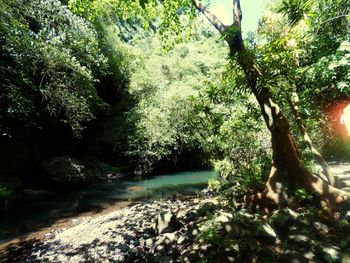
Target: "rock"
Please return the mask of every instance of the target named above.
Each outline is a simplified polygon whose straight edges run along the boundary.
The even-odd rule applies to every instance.
[[[168,244],[171,243],[175,242],[177,237],[176,236],[174,233],[167,233],[165,234],[164,235],[164,243]]]
[[[271,216],[269,221],[272,226],[278,230],[278,231],[283,232],[286,230],[286,225],[289,225],[299,217],[299,214],[288,208],[277,211],[274,215]]]
[[[198,213],[198,209],[192,209],[191,211],[187,212],[183,220],[188,223],[195,222],[193,221],[198,221],[200,219],[201,215],[202,214]]]
[[[205,200],[201,206],[199,210],[200,210],[199,213],[203,215],[204,215],[208,212],[212,212],[217,208],[218,204],[218,202],[217,201],[213,199],[208,199],[210,200]]]
[[[328,226],[320,222],[316,222],[318,221],[314,222],[313,223],[314,227],[323,234],[328,234],[329,230]]]
[[[183,235],[179,237],[177,241],[178,246],[179,245],[183,245],[191,240],[189,238],[187,235]]]
[[[253,223],[254,227],[252,227],[253,231],[252,234],[257,237],[266,241],[268,241],[275,242],[277,238],[277,235],[273,228],[268,224],[260,221],[253,221]]]
[[[156,247],[156,251],[160,253],[164,252],[165,250],[165,249],[164,245],[159,245]]]
[[[339,252],[339,248],[333,246],[331,247],[324,247],[322,248],[323,254],[324,259],[328,262],[340,262],[341,258],[341,256]]]
[[[138,246],[136,247],[135,247],[131,249],[131,253],[136,256],[142,256],[144,252],[143,248],[139,246]]]
[[[202,190],[201,193],[203,196],[208,196],[206,197],[213,196],[217,193],[216,192],[207,188],[206,188]]]
[[[175,215],[175,214],[168,212],[164,213],[159,214],[157,218],[153,228],[156,234],[158,235],[164,233],[168,233],[173,232],[180,229],[182,226],[181,222],[179,221]]]
[[[186,210],[188,211],[185,216],[183,215],[184,211],[183,210],[185,209],[180,210],[180,214],[179,212],[180,217],[184,217],[184,221],[186,222],[190,222],[197,221],[202,217],[206,216],[209,213],[214,212],[217,207],[218,203],[216,200],[212,199],[208,199],[204,201],[201,204],[197,205],[191,207],[190,211]]]
[[[121,251],[123,252],[127,252],[129,250],[129,246],[126,244],[122,244],[120,248]]]
[[[190,262],[196,262],[200,261],[201,256],[200,255],[200,248],[198,244],[193,244],[189,253],[189,256]]]
[[[187,208],[180,208],[177,213],[177,217],[181,220],[185,220],[186,222],[186,217],[188,216],[189,212],[189,208],[185,207]]]
[[[82,171],[84,167],[75,159],[68,156],[61,156],[59,157],[55,157],[49,160],[43,161],[42,165],[46,171],[53,180],[57,182],[64,183],[75,183],[84,181],[84,175]]]
[[[310,262],[314,262],[315,260],[315,256],[314,252],[310,251],[308,251],[304,253],[304,257]]]
[[[276,242],[277,238],[277,235],[273,228],[262,220],[255,217],[258,217],[250,213],[245,210],[241,210],[241,211],[233,215],[229,213],[220,211],[215,219],[215,222],[220,224],[222,229],[224,229],[231,236],[239,238],[240,237],[251,237],[260,239],[269,242]]]
[[[345,214],[345,218],[349,220],[350,220],[350,211],[347,211]],[[350,192],[350,191],[349,190],[349,192]]]
[[[145,240],[145,246],[147,247],[151,247],[153,244],[154,243],[152,238],[149,238]]]
[[[254,220],[255,217],[256,216],[252,214],[252,213],[245,209],[242,209],[234,215],[235,219],[235,221],[241,221],[245,222],[247,221]]]
[[[221,211],[219,211],[219,212],[215,218],[215,222],[219,223],[223,224],[221,223],[226,223],[230,222],[233,218],[233,215],[229,213]]]
[[[197,236],[199,233],[198,229],[193,229],[191,232],[192,236]]]
[[[310,240],[309,239],[307,236],[303,235],[289,235],[287,238],[288,241],[294,243],[304,245],[308,245]]]

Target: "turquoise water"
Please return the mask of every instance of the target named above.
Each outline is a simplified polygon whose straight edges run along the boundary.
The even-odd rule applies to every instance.
[[[201,171],[191,171],[160,175],[137,180],[126,180],[118,182],[98,184],[82,190],[63,195],[24,201],[14,209],[6,214],[0,216],[0,244],[6,239],[12,236],[16,236],[46,227],[61,219],[75,217],[82,213],[88,212],[97,213],[109,206],[117,204],[122,201],[128,200],[145,199],[168,197],[175,195],[188,194],[201,190],[206,186],[209,179],[217,177],[216,172],[209,170],[203,170]]]
[[[205,187],[210,178],[214,178],[217,176],[215,171],[190,171],[171,174],[166,174],[144,179],[133,181],[123,181],[125,182],[110,185],[106,185],[99,187],[99,190],[109,192],[110,198],[127,199],[131,199],[145,197],[154,197],[165,196],[173,194],[184,194],[194,192]]]

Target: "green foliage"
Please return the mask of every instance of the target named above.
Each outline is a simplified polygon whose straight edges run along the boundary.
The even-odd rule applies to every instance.
[[[239,187],[235,190],[246,191],[252,189],[261,188],[266,180],[268,175],[269,169],[271,164],[271,160],[268,151],[264,150],[259,143],[255,145],[257,148],[254,147],[254,144],[246,145],[242,141],[241,147],[243,148],[234,149],[231,156],[221,160],[215,162],[215,169],[223,178],[223,189],[236,184],[239,183]]]
[[[13,193],[12,192],[8,187],[4,186],[1,185],[0,188],[0,198],[7,200],[11,197]]]
[[[213,81],[222,68],[224,50],[222,45],[214,51],[211,46],[219,40],[214,38],[206,39],[200,34],[192,40],[175,46],[173,50],[165,54],[160,52],[162,45],[160,40],[155,36],[135,42],[141,50],[134,49],[136,59],[131,63],[132,71],[129,92],[138,101],[134,108],[127,113],[128,122],[133,129],[128,137],[128,146],[127,155],[136,161],[138,172],[150,172],[159,160],[174,158],[184,150],[194,149],[201,147],[197,134],[200,128],[195,126],[194,120],[198,120],[193,103],[193,98],[196,98],[206,82]],[[203,27],[203,31],[208,29]]]
[[[201,227],[200,228],[200,233],[198,237],[197,236],[198,240],[202,240],[203,241],[207,244],[218,245],[221,243],[221,235],[219,229],[219,225],[217,222],[210,220],[208,221],[206,221],[204,225]]]
[[[291,25],[295,25],[296,24],[303,18],[306,13],[310,11],[311,7],[313,1],[307,0],[309,1],[301,0],[284,0],[283,2],[282,0],[282,5],[279,10],[279,12],[286,14]]]
[[[48,174],[51,180],[62,185],[71,185],[85,183],[98,182],[102,180],[107,180],[112,179],[120,173],[119,168],[99,161],[95,159],[82,161],[66,156],[60,156],[44,161],[42,165],[45,170]]]
[[[0,182],[0,205],[3,200],[5,205],[4,207],[0,207],[0,210],[4,208],[5,210],[7,209],[7,205],[10,200],[20,195],[20,190],[22,183],[20,179],[16,178],[11,178],[7,180],[5,180]]]
[[[85,180],[85,176],[83,172],[84,166],[80,164],[77,160],[72,158],[63,156],[64,157],[59,157],[55,158],[52,160],[45,161],[43,164],[44,169],[45,169],[53,181],[57,182],[62,183],[74,183],[81,182]]]
[[[241,190],[245,191],[252,188],[260,187],[267,177],[271,161],[270,157],[271,151],[269,143],[268,131],[263,129],[262,122],[257,105],[252,101],[250,97],[241,92],[238,94],[233,91],[236,97],[235,106],[231,106],[231,113],[224,117],[219,125],[218,131],[214,133],[215,137],[208,147],[212,147],[217,150],[223,153],[223,158],[219,160],[217,153],[214,162],[215,169],[221,176],[223,180],[223,188],[239,183]],[[202,143],[206,146],[206,141]]]
[[[350,1],[331,1],[321,0],[299,1],[289,0],[287,1],[278,1],[272,4],[271,11],[263,18],[257,39],[255,50],[257,61],[263,73],[263,77],[260,81],[262,85],[268,85],[277,95],[277,99],[280,106],[285,109],[290,107],[289,100],[291,92],[297,92],[300,100],[299,110],[304,124],[316,147],[321,149],[328,145],[336,145],[336,127],[332,127],[332,123],[340,120],[332,120],[333,116],[327,116],[326,108],[349,96],[348,77],[349,69],[348,53],[349,31],[348,25]],[[300,137],[299,142],[302,146],[304,160],[312,158]],[[290,118],[294,118],[292,112],[284,111]],[[294,132],[298,133],[297,127],[292,122]],[[283,16],[273,10],[277,10],[287,16]]]
[[[10,0],[5,3],[1,1],[0,15],[1,39],[1,86],[2,92],[0,96],[2,106],[1,111],[2,118],[1,123],[1,130],[11,130],[11,123],[19,121],[24,122],[32,121],[35,125],[39,125],[43,118],[50,118],[67,123],[71,127],[74,134],[79,135],[84,127],[84,123],[92,119],[96,113],[106,106],[98,96],[95,89],[96,75],[106,72],[106,60],[99,49],[96,33],[86,21],[74,15],[57,0],[33,1],[25,4],[20,0]]]
[[[220,188],[221,190],[222,184],[221,180],[217,179],[209,179],[208,184],[208,189],[212,190],[216,192],[219,192]]]
[[[350,66],[350,42],[348,41],[341,42],[339,47],[333,54],[326,56],[320,58],[317,62],[310,65],[307,69],[305,73],[305,85],[309,86],[312,85],[314,90],[306,89],[303,95],[311,97],[316,97],[325,101],[333,101],[340,97],[349,96],[350,94],[350,74],[349,70]]]
[[[168,50],[176,43],[180,43],[191,31],[193,21],[195,17],[195,9],[191,0],[166,0],[161,2],[154,0],[142,0],[140,1],[126,0],[69,0],[68,6],[73,12],[82,16],[95,23],[104,19],[108,19],[112,17],[122,21],[135,22],[142,26],[143,28],[148,29],[157,25],[158,32],[162,37],[163,47]],[[180,14],[187,14],[187,19],[183,19]]]
[[[294,191],[294,195],[299,202],[304,203],[310,203],[310,201],[312,201],[314,197],[311,193],[308,192],[304,189],[297,189]]]

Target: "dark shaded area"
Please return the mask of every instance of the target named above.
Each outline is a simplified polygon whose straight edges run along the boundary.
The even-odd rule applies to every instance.
[[[26,238],[21,238],[19,241],[6,247],[2,249],[0,249],[0,262],[9,262],[7,263],[14,262],[24,262],[25,260],[29,256],[34,244],[36,244],[41,241],[40,240],[35,238],[27,240]]]
[[[194,149],[190,150],[186,149],[180,153],[167,159],[163,159],[156,164],[152,174],[160,174],[167,173],[184,171],[188,170],[205,169],[210,169],[212,166],[212,164],[208,162],[208,154],[204,152],[200,149]]]

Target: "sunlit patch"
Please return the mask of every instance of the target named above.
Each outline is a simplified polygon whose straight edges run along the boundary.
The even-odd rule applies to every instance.
[[[131,186],[133,187],[128,187],[127,190],[135,191],[139,191],[144,190],[144,187],[138,186]]]
[[[348,104],[343,110],[343,112],[340,118],[340,123],[345,126],[345,127],[347,131],[347,135],[350,136],[350,104]]]

